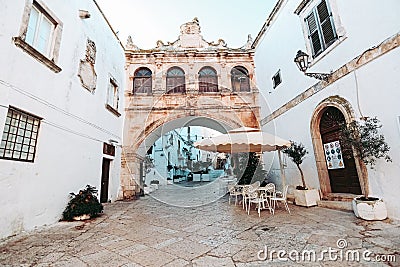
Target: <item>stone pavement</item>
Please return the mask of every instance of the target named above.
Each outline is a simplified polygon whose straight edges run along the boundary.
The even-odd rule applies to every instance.
[[[226,197],[195,207],[179,207],[185,203],[185,198],[199,199],[193,196],[196,192],[185,195],[180,192],[178,188],[167,187],[157,190],[153,196],[148,196],[132,202],[118,202],[106,204],[104,213],[101,217],[84,222],[61,222],[0,241],[0,266],[138,266],[262,266],[399,266],[400,234],[400,223],[388,220],[381,222],[368,222],[357,219],[352,213],[316,207],[306,208],[290,205],[291,211],[290,215],[281,207],[273,216],[267,211],[263,211],[260,218],[255,210],[251,210],[250,216],[239,206],[229,205]],[[273,251],[283,250],[279,260],[277,252],[272,253],[272,261],[268,255]],[[373,262],[377,255],[387,262]],[[330,259],[328,252],[321,254],[324,249],[331,250]],[[360,261],[353,260],[356,255],[360,255]],[[172,199],[177,200],[173,204],[167,203]],[[395,254],[396,262],[389,258]]]

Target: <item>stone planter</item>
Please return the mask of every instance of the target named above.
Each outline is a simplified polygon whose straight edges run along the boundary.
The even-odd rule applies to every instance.
[[[92,217],[88,214],[84,214],[82,215],[73,217],[73,220],[77,221],[81,221],[90,219]]]
[[[308,207],[317,205],[317,201],[321,199],[320,198],[319,193],[317,189],[299,190],[295,189],[294,192],[295,203],[296,205]]]
[[[153,191],[157,190],[159,188],[159,184],[150,184],[150,187],[154,188],[153,189]]]
[[[353,210],[356,217],[366,220],[383,220],[387,218],[387,209],[385,204],[382,199],[370,200],[360,200],[356,198],[355,197],[352,201]]]
[[[145,188],[144,186],[144,194],[147,194],[145,195],[152,193],[154,190],[154,188],[150,186],[146,186]]]

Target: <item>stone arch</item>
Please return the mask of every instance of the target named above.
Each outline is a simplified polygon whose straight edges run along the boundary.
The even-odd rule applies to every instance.
[[[333,192],[330,185],[330,180],[323,147],[322,146],[322,140],[320,132],[320,124],[321,118],[325,110],[329,107],[334,107],[341,111],[344,116],[346,123],[349,123],[355,119],[355,115],[354,111],[349,102],[345,99],[341,97],[336,95],[337,96],[331,96],[323,100],[318,104],[313,113],[311,118],[310,129],[312,140],[318,175],[321,190],[323,197]],[[359,179],[361,187],[362,192],[364,193],[368,183],[366,175],[362,175],[366,172],[366,168],[364,164],[359,158],[354,155],[357,172]]]
[[[122,160],[121,187],[121,198],[126,199],[130,199],[136,196],[142,187],[141,182],[141,170],[144,157],[148,148],[161,136],[169,131],[180,127],[184,124],[187,126],[204,126],[222,132],[239,127],[244,126],[243,121],[238,117],[236,120],[231,118],[226,117],[217,113],[212,115],[208,114],[203,114],[199,116],[190,116],[183,112],[173,116],[169,116],[167,121],[161,118],[153,121],[144,126],[144,128],[131,143],[131,145],[123,146]],[[173,125],[175,121],[180,126],[174,127]],[[166,127],[164,131],[161,129],[162,127]],[[187,121],[191,121],[191,123],[186,124]]]
[[[182,121],[181,125],[187,125],[202,126],[206,127],[225,133],[227,130],[240,127],[245,126],[240,120],[236,120],[222,116],[219,114],[201,114],[198,116],[189,116],[184,113],[180,113],[172,116],[169,116],[167,121],[162,118],[156,120],[144,126],[144,129],[140,132],[139,137],[134,143],[132,149],[139,151],[141,146],[149,136],[153,134],[153,132],[162,127],[176,121]],[[184,120],[191,121],[197,120],[202,119],[206,121],[212,121],[217,123],[221,125],[221,127],[209,127],[210,125],[198,123],[199,124],[189,124]],[[166,131],[161,131],[161,133],[168,132],[174,128],[166,127]],[[141,156],[144,151],[140,151],[138,154]],[[149,143],[144,146],[151,146],[152,142]],[[180,126],[175,128],[182,127]]]

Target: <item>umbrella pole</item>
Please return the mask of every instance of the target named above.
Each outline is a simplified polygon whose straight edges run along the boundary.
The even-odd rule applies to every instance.
[[[282,190],[284,190],[286,183],[286,179],[285,175],[284,168],[281,155],[281,151],[282,150],[278,149],[278,157],[279,161],[280,169],[282,184]]]

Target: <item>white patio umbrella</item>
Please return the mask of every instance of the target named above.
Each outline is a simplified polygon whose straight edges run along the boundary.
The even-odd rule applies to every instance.
[[[291,142],[289,141],[254,128],[242,127],[227,132],[226,134],[222,134],[217,136],[205,139],[194,143],[194,147],[207,151],[228,153],[251,152],[263,152],[278,151],[278,155],[283,186],[285,185],[285,175],[283,171],[283,167],[280,150],[291,146]]]

